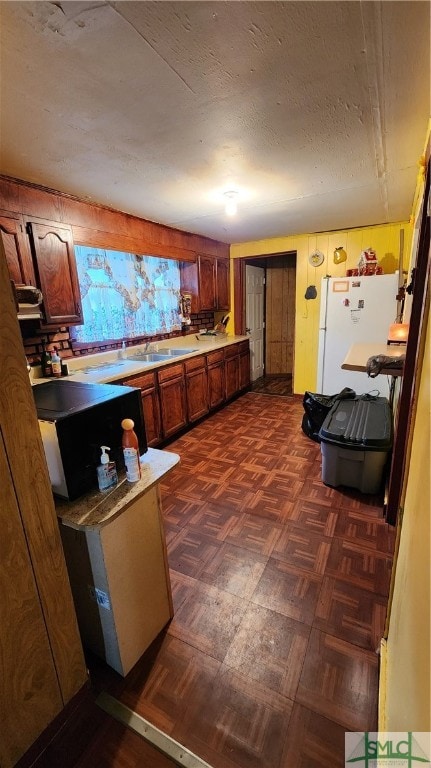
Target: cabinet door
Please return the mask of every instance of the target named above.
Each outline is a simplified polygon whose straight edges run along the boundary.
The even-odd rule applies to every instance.
[[[121,382],[116,381],[111,383],[140,388],[141,394],[145,429],[147,444],[148,446],[152,447],[158,444],[161,440],[161,429],[160,408],[157,387],[157,380],[154,372],[150,372],[145,374],[129,377]]]
[[[217,294],[216,299],[217,305],[217,309],[222,310],[230,308],[230,297],[229,274],[230,276],[229,261],[226,259],[217,259],[216,266],[216,282]]]
[[[4,248],[7,263],[10,276],[13,281],[18,284],[35,285],[35,277],[29,243],[24,227],[23,219],[18,213],[16,217],[3,215],[0,211],[0,235]]]
[[[224,366],[224,362],[221,362],[208,366],[208,397],[210,409],[214,408],[223,403],[225,399],[225,385]]]
[[[27,229],[30,234],[40,288],[42,292],[46,324],[69,325],[79,324],[83,323],[79,285],[73,246],[72,232],[70,226],[51,223],[47,224],[27,222]]]
[[[189,361],[186,361],[186,391],[187,403],[188,421],[192,422],[202,417],[208,413],[208,392],[207,373],[205,365],[205,358],[204,357]],[[188,362],[192,370],[187,369]]]
[[[171,436],[181,429],[187,424],[184,376],[182,365],[177,365],[158,371],[158,375],[162,428],[162,434],[164,438]]]
[[[250,384],[250,354],[248,350],[240,354],[239,359],[239,390],[246,389]]]
[[[226,399],[228,399],[238,392],[239,388],[239,355],[225,359],[225,367],[226,389]]]
[[[199,285],[199,302],[201,310],[214,310],[216,306],[216,298],[215,275],[216,270],[215,261],[213,258],[200,255],[198,258]]]
[[[157,445],[161,440],[161,430],[160,409],[158,393],[155,387],[153,387],[146,390],[142,390],[142,401],[145,427],[148,446],[153,447]]]

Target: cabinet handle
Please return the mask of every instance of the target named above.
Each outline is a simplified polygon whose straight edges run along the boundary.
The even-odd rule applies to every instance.
[[[79,316],[81,316],[81,309],[79,304],[77,301],[76,306],[76,314]]]

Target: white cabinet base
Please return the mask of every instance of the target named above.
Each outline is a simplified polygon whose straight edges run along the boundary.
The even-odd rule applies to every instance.
[[[154,486],[137,498],[118,516],[108,524],[99,528],[80,530],[60,524],[65,555],[83,644],[102,658],[121,675],[126,675],[173,615],[172,600],[158,486]]]

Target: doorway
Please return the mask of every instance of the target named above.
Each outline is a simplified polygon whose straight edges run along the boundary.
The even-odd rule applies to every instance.
[[[249,333],[251,354],[251,380],[255,384],[254,389],[262,384],[272,392],[286,391],[286,385],[292,392],[292,383],[294,363],[296,267],[296,252],[281,252],[257,257],[234,260],[235,300],[235,327],[238,333]],[[259,330],[260,316],[256,308],[259,304],[263,305],[262,331]],[[255,334],[262,339],[255,344]],[[258,357],[261,353],[263,370]],[[253,361],[253,354],[255,349],[256,356]],[[260,296],[263,288],[263,297]]]

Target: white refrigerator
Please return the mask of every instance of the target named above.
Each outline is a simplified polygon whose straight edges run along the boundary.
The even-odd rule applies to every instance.
[[[390,323],[396,322],[399,278],[398,274],[391,274],[340,278],[336,277],[322,278],[319,335],[317,387],[319,393],[330,395],[338,393],[345,387],[351,387],[358,395],[378,389],[380,396],[389,397],[389,386],[386,374],[371,378],[366,373],[344,370],[341,366],[351,345],[357,343],[379,343],[386,345]]]

